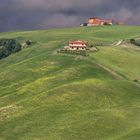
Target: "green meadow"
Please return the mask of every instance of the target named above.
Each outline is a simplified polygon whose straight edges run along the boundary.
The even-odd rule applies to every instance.
[[[131,44],[122,44],[118,46],[112,45],[114,42],[140,37],[140,26],[104,26],[102,27],[79,27],[59,29],[54,29],[34,31],[18,31],[14,32],[0,33],[0,38],[17,38],[21,43],[29,39],[35,42],[32,46],[25,49],[6,58],[0,60],[0,140],[139,140],[140,138],[140,47],[137,47]],[[74,55],[57,53],[57,50],[68,44],[68,40],[75,40],[77,39],[89,41],[89,44],[100,43],[106,44],[106,46],[98,46],[99,52],[92,52],[87,56]]]

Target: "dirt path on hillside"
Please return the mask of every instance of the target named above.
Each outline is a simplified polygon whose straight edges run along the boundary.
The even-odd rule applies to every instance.
[[[117,79],[119,80],[123,80],[125,78],[113,70],[98,62],[88,57],[82,56],[80,56],[80,60],[81,59],[83,59],[93,63],[103,69],[109,73]],[[71,56],[75,58],[79,57],[79,56],[72,55],[70,54],[64,54],[60,53],[60,55]]]
[[[95,64],[103,69],[108,72],[112,75],[117,79],[119,80],[123,80],[125,78],[113,70],[100,63],[93,60],[89,58],[87,58],[87,60]]]
[[[113,75],[118,79],[121,80],[125,78],[114,71],[103,65],[99,63],[95,63],[102,68],[107,71]]]
[[[133,50],[140,51],[140,47],[130,43],[124,43],[120,45],[120,47],[133,49]]]
[[[121,40],[117,42],[114,46],[118,46],[122,44],[123,41]]]

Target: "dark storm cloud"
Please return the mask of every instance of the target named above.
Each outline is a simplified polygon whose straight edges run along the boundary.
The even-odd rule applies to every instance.
[[[0,0],[0,31],[14,30],[27,29],[43,29],[53,27],[60,27],[78,25],[82,22],[86,22],[86,18],[93,16],[107,18],[115,20],[117,20],[125,22],[129,24],[140,24],[140,1],[138,0]]]

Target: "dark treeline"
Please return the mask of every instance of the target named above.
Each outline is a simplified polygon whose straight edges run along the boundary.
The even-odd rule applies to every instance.
[[[16,39],[0,39],[0,59],[4,58],[10,55],[11,54],[15,53],[21,50],[22,47],[21,47],[20,43],[17,42]]]

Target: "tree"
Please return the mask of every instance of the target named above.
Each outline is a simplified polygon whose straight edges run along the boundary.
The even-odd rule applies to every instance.
[[[3,58],[7,57],[8,56],[13,53],[17,52],[21,50],[21,45],[14,39],[1,39],[0,42],[0,59]]]

